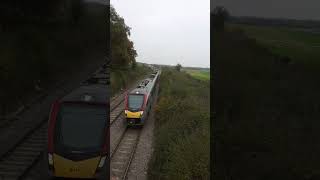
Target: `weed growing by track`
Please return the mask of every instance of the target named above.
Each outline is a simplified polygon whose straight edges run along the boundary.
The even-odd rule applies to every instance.
[[[209,175],[209,144],[210,104],[210,85],[209,81],[201,81],[196,79],[185,72],[179,72],[173,69],[166,68],[161,71],[159,100],[156,106],[155,115],[155,138],[154,153],[149,166],[149,179],[208,179]]]

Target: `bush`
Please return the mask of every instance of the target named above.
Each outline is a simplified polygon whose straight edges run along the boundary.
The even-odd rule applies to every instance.
[[[186,73],[177,71],[173,69],[163,69],[160,80],[160,89],[159,100],[156,106],[156,115],[155,148],[149,169],[149,179],[208,179],[209,177],[209,117],[210,108],[209,101],[209,83],[196,80]]]

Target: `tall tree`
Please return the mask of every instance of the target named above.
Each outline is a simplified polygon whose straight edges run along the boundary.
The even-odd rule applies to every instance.
[[[225,22],[229,16],[229,13],[225,7],[221,6],[216,6],[218,7],[215,7],[212,13],[213,28],[214,30],[218,30],[219,31],[224,30]]]
[[[180,71],[182,67],[182,65],[181,64],[177,64],[175,67],[177,71]]]
[[[135,59],[137,55],[137,53],[134,47],[134,43],[129,39],[130,35],[130,27],[126,25],[124,19],[120,16],[118,14],[115,9],[111,6],[110,11],[110,26],[111,32],[110,30],[111,38],[111,57],[112,61],[111,62],[111,66],[116,67],[127,67],[130,65],[135,68],[134,62],[135,64]]]

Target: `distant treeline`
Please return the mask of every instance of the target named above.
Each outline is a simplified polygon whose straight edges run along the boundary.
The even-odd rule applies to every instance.
[[[312,20],[305,20],[285,19],[272,18],[252,17],[248,17],[244,16],[240,17],[231,16],[228,18],[228,22],[235,23],[253,25],[260,25],[277,26],[281,26],[297,28],[313,28],[320,29],[320,21]]]
[[[210,68],[196,67],[182,67],[185,69],[195,70],[199,70],[210,71]]]

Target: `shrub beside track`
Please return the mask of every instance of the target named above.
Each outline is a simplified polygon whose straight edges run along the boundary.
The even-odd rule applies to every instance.
[[[197,80],[185,72],[179,72],[169,68],[163,68],[160,80],[160,91],[158,103],[156,107],[155,118],[155,140],[154,151],[149,168],[149,179],[209,179],[209,145],[210,133],[209,129],[210,97],[209,98],[210,86],[209,81],[205,82]]]

